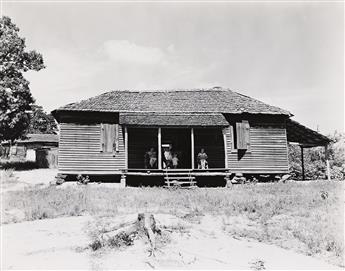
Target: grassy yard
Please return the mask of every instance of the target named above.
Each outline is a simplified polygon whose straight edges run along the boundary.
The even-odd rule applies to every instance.
[[[182,217],[195,217],[206,214],[223,217],[224,231],[236,238],[250,238],[264,242],[299,251],[305,254],[316,256],[338,265],[343,265],[344,243],[343,221],[344,217],[344,189],[343,182],[316,181],[307,183],[297,182],[264,184],[252,185],[235,185],[232,189],[220,188],[202,188],[191,190],[169,190],[162,188],[130,188],[118,189],[95,184],[54,187],[35,188],[3,193],[2,212],[13,210],[21,210],[23,220],[31,220],[69,216],[76,216],[88,214],[99,216],[114,216],[122,214],[145,212],[173,214]]]

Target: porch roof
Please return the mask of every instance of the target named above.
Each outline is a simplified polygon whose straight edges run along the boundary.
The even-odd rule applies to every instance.
[[[289,119],[288,119],[286,123],[287,131],[287,138],[288,142],[292,142],[297,143],[303,147],[309,148],[307,147],[325,146],[332,141],[327,137],[301,124],[296,121]]]
[[[204,127],[217,126],[228,126],[229,124],[225,118],[222,113],[211,113],[207,114],[197,113],[159,113],[120,113],[120,124],[123,124],[137,126],[200,126]]]

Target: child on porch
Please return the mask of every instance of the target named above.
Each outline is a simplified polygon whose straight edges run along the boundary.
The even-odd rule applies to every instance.
[[[203,148],[202,148],[198,154],[197,157],[198,165],[198,169],[208,169],[208,161],[207,163],[208,156]]]
[[[157,154],[154,148],[150,148],[150,150],[149,151],[145,153],[145,168],[157,168]]]
[[[174,153],[172,157],[172,164],[174,169],[176,169],[178,166],[179,159],[178,158],[177,153]]]
[[[162,145],[163,149],[163,168],[165,168],[170,169],[172,165],[172,146],[168,144],[164,144]]]

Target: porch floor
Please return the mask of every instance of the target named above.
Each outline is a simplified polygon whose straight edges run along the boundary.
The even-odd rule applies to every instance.
[[[229,169],[221,168],[213,168],[205,170],[201,169],[148,169],[128,169],[124,174],[128,176],[166,176],[170,174],[173,174],[174,176],[179,175],[183,176],[187,175],[192,176],[229,176],[231,173]]]
[[[169,174],[185,176],[187,175],[192,176],[228,176],[232,173],[229,169],[221,168],[213,168],[205,170],[199,169],[167,169],[169,170],[163,169],[128,169],[113,171],[64,171],[60,170],[58,174],[67,175],[113,175],[137,176],[169,176]]]

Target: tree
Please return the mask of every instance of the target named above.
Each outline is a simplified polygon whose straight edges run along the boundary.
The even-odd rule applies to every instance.
[[[45,68],[43,61],[42,55],[34,51],[25,51],[25,39],[19,36],[19,28],[13,23],[9,17],[3,16],[0,20],[0,141],[5,140],[13,140],[20,137],[28,127],[30,117],[28,111],[30,111],[34,102],[29,86],[29,82],[24,78],[23,73],[32,70],[38,71]]]
[[[33,112],[31,117],[29,126],[26,132],[27,133],[28,133],[49,134],[58,132],[57,131],[57,126],[54,118],[51,114],[47,114],[43,109],[42,107],[37,105],[33,105],[32,108],[33,108]]]
[[[345,176],[345,134],[336,132],[332,135],[328,135],[331,141],[328,147],[328,157],[330,164],[330,168],[331,178],[334,179],[344,180]],[[308,148],[304,149],[304,155],[305,175],[307,179],[325,179],[327,174],[325,150],[324,147],[316,147],[312,148]],[[301,151],[299,146],[295,145],[289,145],[289,160],[290,172],[293,178],[299,179],[302,177],[301,158]]]

